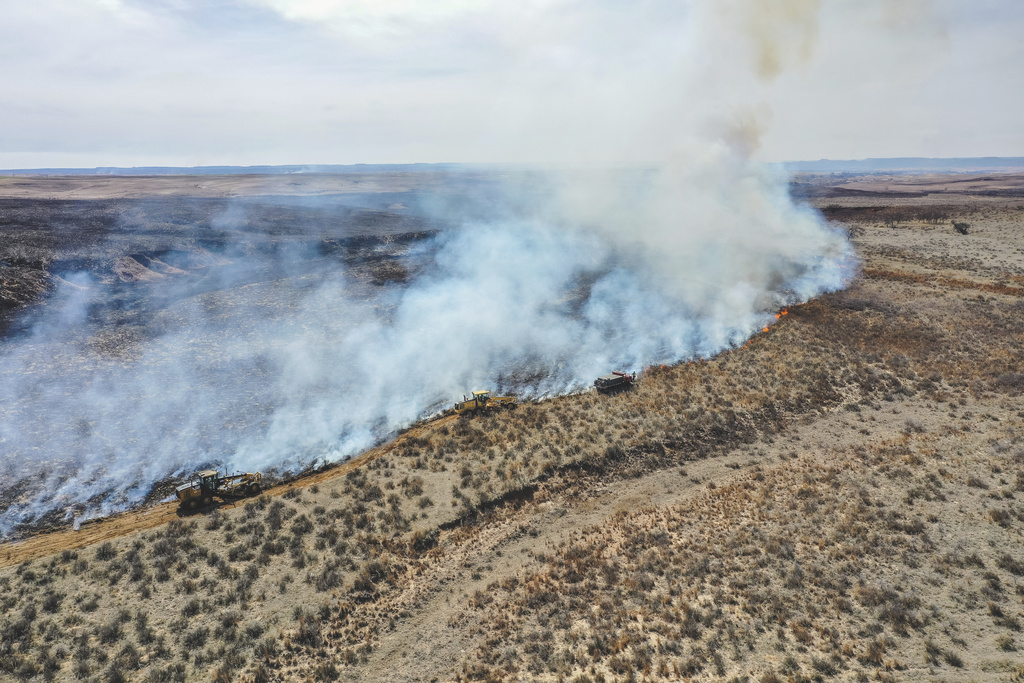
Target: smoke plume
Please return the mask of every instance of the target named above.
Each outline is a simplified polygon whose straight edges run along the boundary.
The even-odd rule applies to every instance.
[[[586,389],[598,374],[708,356],[741,343],[773,321],[777,309],[842,287],[854,263],[846,238],[789,197],[786,176],[749,160],[767,113],[737,94],[737,85],[770,81],[780,70],[811,55],[817,2],[792,0],[781,14],[767,14],[749,2],[695,4],[680,27],[675,82],[628,83],[611,74],[622,98],[608,119],[567,134],[561,145],[580,144],[579,164],[544,170],[492,169],[484,181],[419,195],[418,213],[437,231],[397,247],[385,239],[378,248],[407,275],[370,283],[356,261],[326,257],[312,232],[277,249],[252,252],[244,238],[254,205],[235,204],[212,224],[244,236],[204,253],[204,274],[130,300],[153,308],[128,355],[98,353],[98,341],[134,332],[115,315],[97,316],[98,299],[113,291],[85,272],[64,274],[65,283],[38,315],[28,334],[7,340],[1,349],[0,395],[3,399],[0,447],[4,460],[0,535],[46,515],[79,519],[109,513],[142,501],[157,482],[187,475],[199,466],[290,471],[351,456],[478,388],[511,389],[530,399]],[[544,138],[551,128],[537,99],[522,108],[523,136]],[[525,85],[519,92],[548,93],[546,83]],[[617,138],[599,142],[611,125],[623,126]]]

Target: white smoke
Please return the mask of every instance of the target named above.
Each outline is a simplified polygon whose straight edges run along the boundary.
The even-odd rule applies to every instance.
[[[743,82],[772,77],[793,60],[806,58],[816,2],[793,0],[780,30],[777,18],[738,2],[696,6],[683,37],[702,47],[712,41],[700,28],[732,41],[739,55],[680,83],[683,94],[662,83],[670,94],[652,99],[650,82],[623,88],[623,96],[648,98],[619,104],[611,119],[627,126],[612,144],[593,143],[601,124],[558,144],[588,143],[579,158],[630,161],[628,169],[564,168],[543,173],[507,172],[493,207],[457,213],[439,199],[434,219],[445,227],[408,257],[424,265],[410,283],[371,289],[343,269],[310,268],[305,252],[279,256],[280,280],[203,296],[190,292],[156,314],[160,335],[137,342],[135,357],[115,359],[91,352],[86,340],[102,332],[89,323],[90,296],[101,290],[79,279],[46,306],[31,335],[4,343],[0,373],[0,449],[4,467],[0,494],[13,503],[0,514],[0,535],[45,514],[94,517],[141,501],[155,482],[210,464],[243,470],[274,468],[282,471],[345,459],[477,388],[515,387],[529,398],[585,389],[598,374],[708,356],[741,343],[773,320],[776,309],[842,287],[854,263],[847,239],[789,198],[785,176],[750,161],[762,120],[711,77],[741,73]],[[694,105],[699,114],[667,116],[656,105],[699,98],[705,88],[712,105]],[[620,151],[631,139],[648,151],[657,138],[664,149],[642,165]],[[524,126],[544,140],[548,123],[536,123],[538,108],[522,110]],[[234,254],[235,266],[223,270],[226,285],[237,272],[266,265]],[[773,35],[790,41],[800,33],[796,52],[773,49]],[[729,52],[721,45],[706,48],[713,57]],[[224,219],[245,224],[244,211]],[[741,21],[729,23],[730,12],[741,12]],[[700,71],[691,64],[677,73]]]

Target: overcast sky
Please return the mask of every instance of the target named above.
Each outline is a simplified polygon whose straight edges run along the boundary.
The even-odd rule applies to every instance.
[[[724,139],[764,161],[910,156],[1024,156],[1024,2],[1015,0],[387,0],[0,0],[0,167],[451,162],[653,162],[686,149],[690,138]]]

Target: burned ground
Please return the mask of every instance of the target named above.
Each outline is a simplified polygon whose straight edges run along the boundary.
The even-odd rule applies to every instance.
[[[137,311],[146,316],[146,304],[156,300],[168,303],[159,295],[172,288],[182,297],[289,276],[281,266],[291,260],[322,261],[321,268],[329,271],[335,258],[378,282],[400,280],[394,259],[404,245],[435,235],[436,228],[423,218],[406,210],[387,210],[387,206],[413,201],[404,193],[377,196],[355,195],[307,206],[293,198],[184,199],[150,198],[91,200],[42,200],[11,198],[0,199],[0,232],[5,236],[0,251],[0,325],[23,330],[34,319],[24,311],[31,304],[44,302],[62,280],[87,277],[90,284],[106,288],[100,299],[108,310]],[[227,268],[235,261],[245,262],[245,273]]]
[[[1024,215],[1016,201],[993,195],[942,197],[940,220],[924,212],[937,199],[920,188],[895,188],[896,197],[831,194],[817,201],[853,235],[864,269],[848,289],[787,310],[769,331],[711,360],[648,370],[633,390],[606,397],[592,392],[523,405],[519,410],[473,419],[446,418],[418,426],[352,465],[207,514],[132,529],[132,514],[91,525],[87,533],[118,529],[92,546],[24,543],[0,546],[0,672],[13,679],[98,680],[676,680],[1009,680],[1023,676],[1024,560],[1021,555],[1024,479],[1023,337]],[[869,208],[910,207],[897,221],[878,220]],[[956,232],[951,221],[970,222],[968,234]]]

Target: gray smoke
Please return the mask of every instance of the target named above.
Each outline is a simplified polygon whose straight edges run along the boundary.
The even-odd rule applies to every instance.
[[[355,263],[321,258],[300,245],[252,255],[241,241],[212,256],[201,286],[187,276],[155,309],[129,355],[100,354],[96,340],[127,334],[126,327],[90,318],[105,290],[84,273],[70,275],[26,336],[7,340],[0,349],[0,452],[3,458],[0,534],[45,515],[81,519],[123,509],[144,500],[156,482],[187,475],[200,466],[289,471],[350,457],[416,420],[437,413],[473,388],[514,389],[529,399],[586,389],[598,374],[709,356],[741,343],[773,321],[777,309],[844,286],[856,266],[850,244],[813,211],[790,200],[785,175],[751,162],[763,116],[726,105],[735,93],[712,80],[712,71],[680,85],[692,98],[709,93],[697,115],[654,116],[660,102],[681,103],[679,92],[653,99],[651,84],[623,88],[624,99],[613,119],[628,127],[614,143],[579,150],[584,162],[600,156],[605,168],[564,168],[542,172],[494,171],[498,191],[461,205],[444,193],[422,198],[440,232],[393,255],[410,269],[406,282],[368,285]],[[754,36],[726,64],[725,75],[742,70],[754,80],[774,77],[790,60],[807,58],[817,2],[786,2],[791,22],[745,8],[748,2],[725,3],[743,16],[738,33],[713,3],[698,4],[690,38],[709,26],[721,37]],[[649,151],[659,135],[663,151],[644,164],[615,165],[627,140]],[[219,219],[244,234],[248,209],[238,204]],[[546,125],[530,121],[541,108],[522,112],[525,130],[543,133]],[[247,283],[248,274],[262,269],[280,276]],[[779,36],[799,46],[794,56],[773,41]]]
[[[599,373],[707,356],[740,343],[772,321],[776,309],[842,286],[853,262],[847,241],[810,211],[790,203],[782,180],[754,170],[723,198],[711,199],[697,191],[663,206],[661,183],[675,181],[673,173],[648,171],[619,178],[624,207],[605,194],[600,212],[571,212],[582,181],[577,177],[545,180],[548,198],[530,194],[537,207],[453,224],[401,256],[421,273],[410,282],[371,288],[335,261],[325,270],[301,250],[278,254],[283,279],[235,287],[231,277],[266,265],[237,255],[211,292],[177,292],[150,320],[155,336],[135,341],[131,357],[109,357],[95,351],[96,339],[118,334],[118,325],[90,323],[90,298],[103,290],[85,274],[71,276],[27,337],[8,341],[1,350],[0,395],[5,396],[0,438],[5,463],[3,495],[26,492],[0,516],[2,531],[56,510],[78,517],[106,514],[141,501],[155,482],[184,475],[203,465],[286,471],[344,459],[376,443],[411,422],[445,408],[470,389],[509,386],[532,398],[585,389]]]

